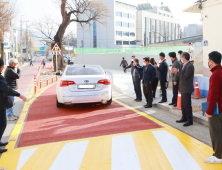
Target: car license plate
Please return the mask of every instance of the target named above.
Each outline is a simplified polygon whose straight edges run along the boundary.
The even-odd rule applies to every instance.
[[[95,85],[78,85],[78,89],[94,89],[95,87]]]

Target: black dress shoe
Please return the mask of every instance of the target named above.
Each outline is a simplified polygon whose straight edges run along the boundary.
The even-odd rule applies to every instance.
[[[193,122],[189,121],[187,121],[183,126],[185,127],[193,125]]]
[[[143,106],[146,108],[152,108],[152,105],[145,105],[147,106]]]
[[[143,100],[141,99],[137,99],[136,102],[141,102]]]
[[[145,107],[145,108],[149,105],[147,104],[143,106]]]
[[[161,101],[157,103],[166,103],[168,101],[166,100],[161,100]]]
[[[174,104],[174,107],[177,107],[177,104]]]
[[[0,142],[0,146],[6,146],[8,143],[9,142]]]
[[[178,123],[180,123],[186,122],[188,121],[184,119],[180,119],[180,120],[175,121]]]
[[[137,101],[137,99],[133,100],[136,101]]]
[[[171,105],[175,105],[175,103],[171,102],[173,103],[168,104]]]
[[[0,153],[6,152],[8,149],[1,149],[0,147]]]

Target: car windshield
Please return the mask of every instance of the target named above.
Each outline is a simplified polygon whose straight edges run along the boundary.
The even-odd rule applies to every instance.
[[[89,67],[85,66],[87,67],[68,67],[66,73],[66,75],[103,75],[104,73],[104,71],[99,67]]]

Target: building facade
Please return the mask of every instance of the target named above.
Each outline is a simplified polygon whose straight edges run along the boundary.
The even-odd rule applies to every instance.
[[[82,26],[79,24],[77,24],[77,48],[109,48],[128,47],[143,46],[147,46],[154,43],[163,42],[182,38],[181,37],[181,29],[179,20],[175,19],[169,8],[165,6],[158,7],[156,6],[152,7],[149,3],[143,4],[130,3],[126,0],[102,0],[109,8],[111,13],[111,17],[107,19],[108,26],[104,26],[98,22],[92,21],[91,27],[87,26]],[[83,15],[82,18],[87,17]]]
[[[189,37],[198,36],[199,35],[203,35],[203,25],[193,24],[189,24],[189,25],[184,27],[184,37],[183,35],[184,38]]]
[[[222,17],[221,13],[222,5],[222,0],[205,0],[207,1],[197,2],[195,3],[186,9],[185,8],[184,12],[199,13],[201,13],[200,18],[203,22],[203,45],[204,43],[203,50],[203,72],[204,76],[210,76],[211,74],[210,70],[208,66],[208,54],[213,51],[217,51],[221,53],[222,53],[221,45],[222,35],[222,31],[221,33],[222,27],[222,21],[221,23]]]

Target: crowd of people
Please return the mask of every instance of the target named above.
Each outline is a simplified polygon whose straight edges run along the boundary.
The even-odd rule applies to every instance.
[[[178,51],[179,60],[177,57],[175,52],[171,52],[168,54],[172,62],[171,69],[169,69],[169,64],[165,57],[164,53],[159,54],[160,61],[158,65],[154,58],[147,57],[143,58],[143,67],[139,63],[139,59],[132,55],[132,63],[128,66],[125,58],[121,63],[124,71],[129,68],[131,68],[131,71],[134,88],[136,94],[136,98],[134,101],[138,102],[142,102],[141,81],[143,88],[143,93],[145,97],[146,101],[146,105],[143,106],[146,108],[151,108],[152,106],[153,100],[156,96],[156,91],[159,80],[162,97],[161,101],[158,103],[163,103],[167,102],[167,91],[169,79],[169,74],[171,73],[172,84],[173,94],[172,101],[168,104],[177,107],[178,90],[181,94],[181,107],[182,115],[180,120],[176,120],[176,123],[184,123],[183,126],[185,127],[193,125],[193,116],[191,99],[191,95],[194,91],[194,66],[193,49],[192,44],[188,44],[190,45],[189,52]],[[222,163],[222,74],[222,70],[221,61],[222,57],[219,52],[215,51],[209,54],[208,64],[210,69],[211,69],[212,75],[210,79],[210,85],[207,100],[209,103],[208,108],[205,115],[209,120],[209,129],[213,148],[214,152],[213,156],[203,160],[208,163]],[[213,115],[213,111],[218,103],[219,114]]]

